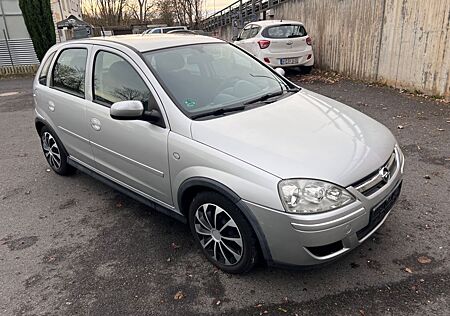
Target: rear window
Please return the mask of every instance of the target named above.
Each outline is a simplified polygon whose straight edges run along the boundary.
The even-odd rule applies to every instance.
[[[263,30],[262,35],[267,38],[289,38],[302,37],[307,35],[307,33],[305,29],[302,25],[294,24],[283,24],[285,25],[280,25],[270,26]]]
[[[176,27],[172,28],[169,28],[163,29],[163,33],[166,33],[170,31],[177,30],[183,30],[186,28],[182,27]]]

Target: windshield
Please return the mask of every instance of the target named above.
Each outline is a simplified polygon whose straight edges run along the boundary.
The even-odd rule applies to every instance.
[[[147,63],[160,82],[180,109],[189,117],[197,117],[199,113],[219,112],[223,114],[228,109],[237,109],[235,105],[246,105],[259,98],[266,100],[270,97],[282,94],[287,85],[272,72],[261,64],[230,44],[224,43],[213,43],[178,47],[148,52],[144,54]]]

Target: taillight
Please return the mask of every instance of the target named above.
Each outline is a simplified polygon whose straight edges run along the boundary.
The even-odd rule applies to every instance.
[[[258,42],[260,49],[264,49],[268,47],[269,47],[270,43],[270,41],[268,40],[259,40]]]
[[[311,46],[312,45],[312,41],[311,37],[308,36],[306,39],[306,44]]]

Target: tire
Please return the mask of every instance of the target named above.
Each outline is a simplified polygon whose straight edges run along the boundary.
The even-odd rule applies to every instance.
[[[189,222],[190,228],[196,242],[209,261],[225,272],[233,274],[241,274],[250,271],[256,263],[258,255],[257,239],[253,230],[241,212],[235,204],[223,196],[215,192],[209,191],[205,191],[200,193],[194,197],[189,209]]]
[[[302,74],[310,74],[312,70],[313,66],[301,66],[300,69]]]
[[[73,174],[77,170],[72,166],[67,163],[67,158],[68,156],[61,142],[54,132],[54,131],[45,126],[40,130],[41,146],[46,160],[49,165],[54,172],[60,175],[65,176]]]

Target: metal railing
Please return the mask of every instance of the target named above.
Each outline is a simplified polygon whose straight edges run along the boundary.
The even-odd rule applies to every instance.
[[[266,14],[266,11],[288,0],[248,0],[245,2],[242,0],[238,0],[227,7],[219,11],[202,21],[203,29],[207,31],[212,31],[218,27],[225,26],[231,24],[236,27],[241,28],[248,22],[259,20],[259,16],[261,13]]]

